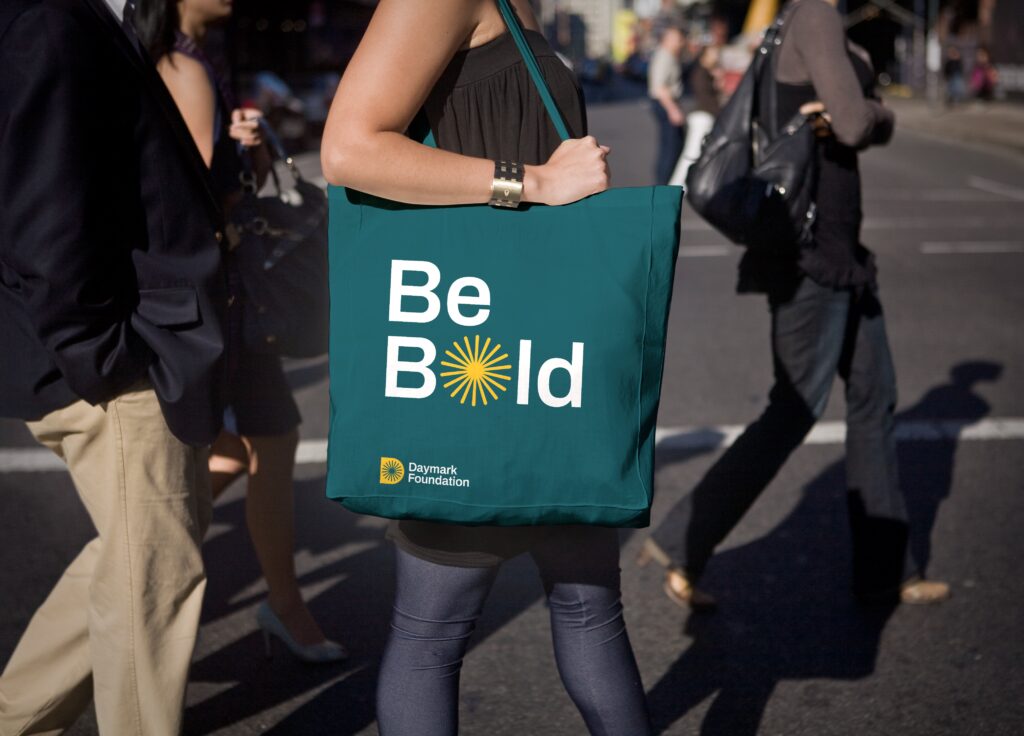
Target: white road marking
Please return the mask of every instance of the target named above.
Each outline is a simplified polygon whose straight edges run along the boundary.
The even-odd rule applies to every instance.
[[[995,228],[1024,229],[1024,217],[1016,216],[997,216],[991,217],[977,216],[939,217],[900,216],[896,217],[866,217],[862,224],[862,229],[867,230],[985,230]],[[714,232],[712,226],[695,215],[690,215],[681,225],[682,232]]]
[[[917,421],[898,423],[895,432],[898,441],[1012,440],[1024,439],[1024,418],[994,418],[971,422],[952,420]],[[725,425],[716,427],[659,427],[656,431],[656,441],[660,449],[709,450],[727,447],[734,443],[744,429],[744,425]],[[845,442],[846,430],[845,421],[818,422],[803,443],[814,445],[839,444]]]
[[[737,246],[725,245],[691,245],[687,246],[681,246],[679,250],[679,258],[712,257],[719,257],[728,256],[737,251]]]
[[[328,441],[325,439],[309,439],[300,442],[296,452],[296,464],[314,464],[326,461]]]
[[[968,185],[975,189],[994,194],[1018,201],[1024,201],[1024,189],[1016,187],[999,182],[976,176],[970,176],[967,181]]]
[[[906,230],[923,229],[927,230],[976,229],[986,230],[994,228],[1024,228],[1024,218],[1016,216],[989,217],[979,216],[921,217],[917,216],[899,216],[895,217],[865,217],[862,227],[869,230],[888,230],[897,229]]]
[[[933,241],[922,243],[920,249],[923,254],[932,255],[955,254],[989,254],[1020,253],[1024,252],[1024,242],[1020,241]]]
[[[1024,253],[1024,241],[925,241],[920,244],[920,253],[927,255],[967,254],[971,255],[984,254],[1001,254]],[[702,244],[698,245],[682,245],[679,250],[679,258],[727,257],[736,254],[742,254],[742,247],[731,245],[719,245]]]
[[[946,188],[924,189],[905,188],[899,189],[880,189],[868,187],[864,192],[864,200],[870,202],[920,201],[929,202],[1004,202],[1004,199],[991,193],[969,188]]]
[[[1024,418],[991,418],[972,422],[955,420],[914,421],[897,424],[896,435],[898,441],[964,441],[1024,440]],[[699,427],[658,427],[655,434],[658,447],[664,450],[711,450],[731,446],[743,431],[746,425],[718,425]],[[55,456],[43,447],[0,449],[0,474],[64,471],[66,466]],[[846,427],[843,421],[818,422],[805,440],[805,444],[818,445],[840,444],[845,441]],[[304,465],[325,463],[327,456],[327,439],[310,439],[300,442],[296,456],[297,464]]]
[[[43,448],[5,448],[0,450],[0,473],[39,472],[45,472],[65,470],[66,466],[59,458],[50,451]]]

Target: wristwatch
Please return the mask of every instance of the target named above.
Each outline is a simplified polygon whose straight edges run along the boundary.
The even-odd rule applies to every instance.
[[[489,204],[494,207],[517,208],[521,202],[523,191],[523,166],[516,162],[496,161],[494,177],[492,181]]]

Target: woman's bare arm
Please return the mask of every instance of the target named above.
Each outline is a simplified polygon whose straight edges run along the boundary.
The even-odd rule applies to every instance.
[[[321,153],[324,175],[329,182],[401,202],[440,205],[488,202],[494,162],[428,147],[406,137],[404,133],[457,50],[471,41],[474,46],[504,32],[493,0],[432,0],[428,2],[381,0],[366,32],[341,81],[326,124]],[[607,188],[606,152],[591,137],[563,143],[547,166],[526,166],[523,198],[527,200],[560,205]],[[536,24],[531,16],[527,25]]]

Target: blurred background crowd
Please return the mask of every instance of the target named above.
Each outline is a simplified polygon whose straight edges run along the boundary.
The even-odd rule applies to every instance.
[[[696,103],[692,74],[705,48],[714,50],[703,59],[713,78],[719,102],[724,102],[745,70],[758,38],[779,10],[779,0],[541,0],[535,3],[549,42],[578,75],[590,103],[646,94],[648,65],[665,28],[682,27],[685,40],[680,55],[683,72],[683,107],[693,109]],[[851,40],[869,51],[882,89],[891,96],[924,98],[934,103],[955,104],[995,100],[1024,101],[1024,0],[839,0]],[[230,23],[211,42],[235,74],[235,83],[245,104],[261,108],[295,148],[315,148],[336,85],[373,12],[374,0],[298,0],[286,3],[252,0],[239,5]]]

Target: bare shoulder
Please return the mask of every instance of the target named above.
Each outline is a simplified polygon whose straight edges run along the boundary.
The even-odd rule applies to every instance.
[[[493,0],[478,0],[473,10],[475,17],[474,29],[467,41],[466,46],[473,47],[490,42],[507,31],[506,26],[497,3]],[[539,31],[540,26],[529,0],[509,0],[509,4],[523,27],[528,30]]]
[[[174,83],[186,85],[198,85],[203,88],[212,86],[204,66],[197,60],[185,54],[173,50],[171,53],[161,58],[157,65],[158,72],[168,84]]]

